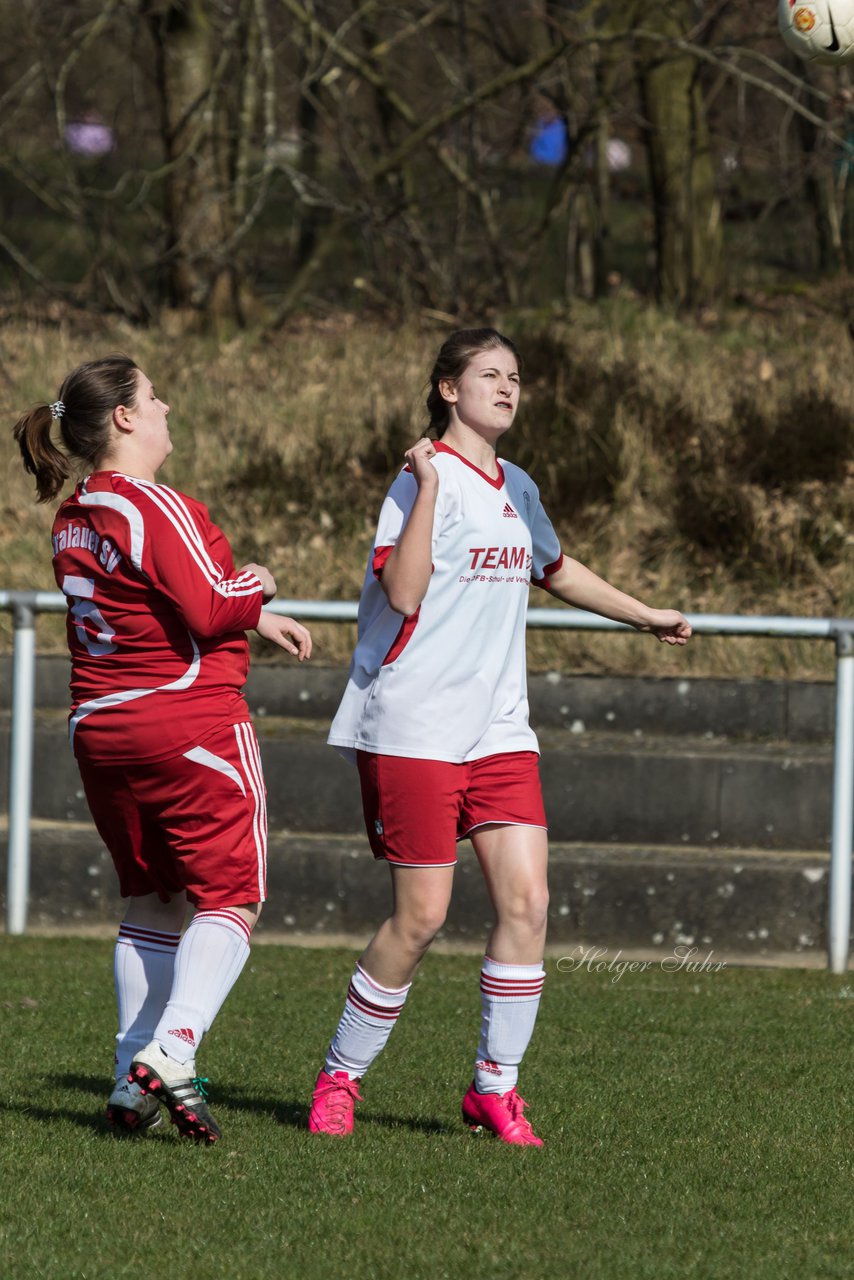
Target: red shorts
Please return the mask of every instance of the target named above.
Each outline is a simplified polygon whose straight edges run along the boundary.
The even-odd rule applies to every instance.
[[[78,761],[87,801],[97,830],[114,860],[123,897],[157,893],[163,899],[184,890],[192,904],[204,909],[253,903],[265,900],[267,830],[265,789],[258,743],[251,722],[223,726],[185,754],[159,761],[112,766]]]
[[[432,760],[383,755],[356,751],[367,834],[375,857],[400,865],[455,865],[457,843],[479,826],[493,823],[547,828],[536,752],[503,753],[460,764]]]

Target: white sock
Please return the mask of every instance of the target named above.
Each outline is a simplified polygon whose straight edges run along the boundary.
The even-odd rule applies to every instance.
[[[123,922],[119,930],[114,953],[114,977],[118,1015],[118,1029],[116,1037],[115,1073],[117,1081],[126,1079],[134,1054],[150,1042],[156,1025],[170,995],[180,934],[144,928]]]
[[[196,911],[178,947],[175,965],[175,975],[170,997],[152,1037],[170,1057],[182,1063],[191,1063],[204,1034],[208,1031],[228,994],[241,972],[249,955],[250,926],[236,911],[224,908]]]
[[[503,1094],[514,1088],[518,1079],[518,1069],[533,1033],[545,976],[542,964],[528,965],[513,965],[498,963],[485,956],[481,974],[480,985],[482,1001],[482,1026],[475,1067],[475,1087],[478,1092]]]
[[[326,1060],[325,1069],[330,1075],[342,1070],[352,1079],[360,1079],[385,1046],[406,999],[411,983],[399,989],[389,989],[379,986],[357,962],[349,987],[343,1012]]]

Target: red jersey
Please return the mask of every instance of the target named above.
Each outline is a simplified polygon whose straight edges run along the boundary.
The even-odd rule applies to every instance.
[[[248,671],[248,645],[244,631],[256,627],[263,602],[262,584],[254,572],[236,574],[230,545],[202,503],[160,484],[105,470],[86,477],[58,510],[53,528],[54,571],[59,587],[68,598],[67,636],[72,661],[70,735],[75,754],[92,762],[123,763],[158,760],[183,753],[221,725],[249,718],[241,691]]]

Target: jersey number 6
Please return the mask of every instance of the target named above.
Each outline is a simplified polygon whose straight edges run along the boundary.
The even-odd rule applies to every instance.
[[[92,656],[102,656],[115,652],[117,647],[112,641],[116,633],[111,630],[92,598],[94,594],[94,580],[72,575],[65,575],[62,582],[62,591],[70,600],[70,610],[78,639]],[[93,638],[92,629],[97,629]],[[88,621],[89,629],[85,626]]]

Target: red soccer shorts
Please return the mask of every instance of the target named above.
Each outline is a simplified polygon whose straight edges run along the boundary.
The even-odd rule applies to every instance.
[[[547,828],[536,752],[501,753],[462,764],[384,755],[356,751],[367,834],[374,856],[399,865],[452,865],[456,863],[456,843],[480,826],[493,823]]]
[[[223,726],[183,755],[154,762],[114,766],[78,761],[87,801],[97,830],[114,860],[123,897],[158,893],[163,900],[183,890],[195,906],[206,909],[262,902],[265,898],[267,833],[265,788],[257,739],[249,721]]]

